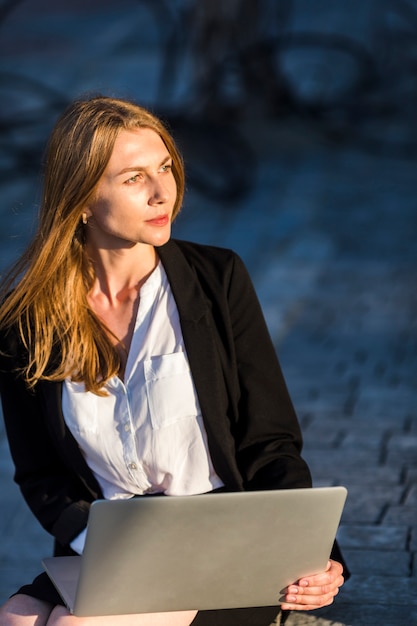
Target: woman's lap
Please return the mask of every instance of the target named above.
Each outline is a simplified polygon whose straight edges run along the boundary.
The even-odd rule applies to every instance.
[[[200,611],[192,622],[192,626],[212,626],[214,623],[217,626],[269,626],[274,620],[279,611],[279,606],[271,607],[244,608],[204,611]],[[63,601],[46,573],[42,573],[34,579],[33,583],[21,587],[17,593],[27,595],[53,605],[64,605]]]

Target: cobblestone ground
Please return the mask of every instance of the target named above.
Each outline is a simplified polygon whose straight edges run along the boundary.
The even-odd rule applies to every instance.
[[[350,490],[339,533],[339,540],[353,574],[332,606],[314,613],[290,615],[288,626],[417,626],[417,521],[417,439],[416,378],[417,373],[416,290],[417,256],[416,159],[409,154],[389,150],[382,140],[379,150],[371,150],[352,133],[330,142],[321,125],[296,115],[268,119],[248,114],[241,121],[242,132],[249,138],[258,162],[257,171],[242,169],[253,184],[249,193],[236,204],[212,201],[190,186],[186,204],[174,227],[174,236],[233,248],[243,257],[254,280],[304,432],[304,454],[311,467],[316,486],[342,484]],[[107,13],[97,20],[94,32],[87,18],[80,20],[78,2],[66,15],[66,25],[91,34],[91,42],[85,37],[75,53],[65,38],[63,21],[53,22],[53,13],[40,22],[21,2],[20,35],[25,34],[30,54],[12,48],[14,30],[10,28],[4,36],[0,68],[44,78],[49,84],[65,91],[70,97],[87,88],[125,89],[127,73],[134,68],[131,45],[120,45],[120,33],[134,23],[117,14],[109,28]],[[0,601],[39,570],[39,559],[51,551],[51,542],[30,515],[12,481],[12,469],[4,433],[0,428],[0,480],[3,504],[0,519]],[[0,266],[9,262],[25,242],[33,222],[37,183],[32,168],[28,174],[19,161],[14,172],[0,180]],[[396,120],[373,122],[372,131],[383,138],[388,126],[392,133]],[[140,61],[146,85],[151,87],[150,55]],[[23,144],[33,141],[33,128],[16,133],[15,140]],[[35,36],[45,35],[52,24],[58,27],[42,48]],[[55,45],[63,53],[58,64],[50,54]],[[43,135],[49,123],[43,120],[35,129]],[[9,169],[13,154],[8,161],[2,152],[2,165]]]

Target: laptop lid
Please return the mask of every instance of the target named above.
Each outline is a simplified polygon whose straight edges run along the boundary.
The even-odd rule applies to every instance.
[[[324,487],[322,488],[245,492],[173,497],[147,497],[113,501],[98,500],[91,505],[85,549],[82,557],[53,557],[42,561],[46,570],[70,609],[75,615],[86,616],[197,609],[202,610],[258,606],[278,605],[283,588],[302,577],[325,570],[336,534],[347,493],[345,487]],[[60,578],[63,568],[65,581]]]

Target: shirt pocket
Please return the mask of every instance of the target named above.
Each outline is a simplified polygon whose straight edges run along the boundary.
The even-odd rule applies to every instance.
[[[62,401],[62,408],[65,422],[71,432],[74,436],[80,435],[86,438],[90,436],[96,437],[98,433],[98,422],[97,399],[96,395],[85,391],[84,383],[77,383],[70,381],[66,381],[63,386]]]
[[[175,353],[153,357],[144,361],[144,369],[147,397],[152,426],[156,430],[172,424],[183,418],[196,417],[199,413],[199,407],[197,397],[188,361],[184,352]]]

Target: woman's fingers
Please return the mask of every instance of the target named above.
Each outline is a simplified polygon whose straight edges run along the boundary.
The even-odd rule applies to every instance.
[[[334,598],[338,593],[340,587],[344,584],[344,579],[342,574],[343,568],[341,564],[335,561],[329,561],[325,572],[313,576],[300,579],[297,584],[291,585],[287,588],[284,603],[280,606],[284,610],[312,610],[332,604]]]

